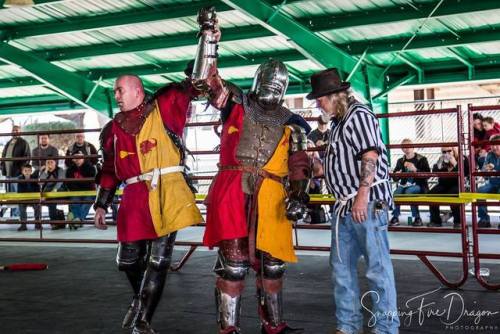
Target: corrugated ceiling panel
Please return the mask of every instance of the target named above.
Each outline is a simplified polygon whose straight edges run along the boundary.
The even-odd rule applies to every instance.
[[[391,38],[398,37],[405,38],[409,38],[416,32],[420,25],[419,21],[402,21],[402,22],[379,24],[352,28],[347,28],[325,31],[321,32],[320,34],[335,43],[340,44],[344,44],[353,41],[359,41],[372,39]],[[445,27],[438,23],[429,21],[419,30],[419,34],[427,34],[439,32],[444,32],[448,31]]]
[[[258,24],[258,21],[247,15],[239,11],[235,10],[229,10],[231,11],[226,11],[218,13],[217,15],[219,23],[222,28],[227,27],[236,27],[253,24]]]
[[[309,74],[309,73],[318,71],[323,69],[324,68],[320,66],[314,62],[310,60],[302,60],[298,61],[294,61],[285,63],[293,68],[293,69],[297,70],[302,73]]]
[[[5,78],[18,77],[25,76],[29,75],[29,73],[23,69],[18,66],[14,65],[3,65],[1,66],[0,67],[0,79]]]
[[[383,0],[360,0],[355,2],[351,0],[315,0],[313,1],[307,1],[295,2],[285,6],[283,11],[294,17],[305,17],[333,13],[342,13],[351,11],[373,9],[384,7],[389,7],[394,5],[393,1]],[[394,1],[398,3],[402,1]]]
[[[416,51],[405,51],[405,55],[415,59],[418,62],[429,62],[433,61],[446,60],[455,59],[448,50],[441,48],[429,48],[427,49],[423,49]]]
[[[268,37],[248,40],[225,42],[227,43],[221,43],[221,55],[223,51],[234,54],[257,53],[256,54],[272,50],[280,50],[291,49],[295,47],[284,38],[280,36],[270,36]]]
[[[171,3],[178,3],[183,1],[175,0],[156,0],[152,1],[124,0],[72,0],[70,1],[56,1],[52,3],[42,4],[30,7],[14,7],[0,10],[0,25],[9,24],[27,24],[51,21],[65,20],[80,16],[93,16],[103,14],[114,13],[130,9],[159,6]]]
[[[20,39],[13,41],[16,45],[22,45],[23,49],[32,49],[30,50],[70,47],[74,47],[87,44],[94,44],[107,42],[111,42],[113,38],[108,38],[99,32],[91,32],[80,31],[72,33],[32,37]]]
[[[191,45],[193,46],[188,46],[173,48],[163,49],[144,52],[147,55],[153,58],[153,59],[166,61],[173,60],[191,59],[195,56],[197,45]],[[193,38],[193,42],[195,43],[197,39]]]
[[[147,64],[149,62],[138,55],[132,54],[117,54],[119,55],[107,56],[102,56],[90,58],[86,58],[71,60],[56,62],[52,63],[59,66],[63,65],[83,71],[88,70],[94,68],[109,68],[124,67]]]
[[[496,55],[500,55],[500,41],[495,41],[497,42],[481,43],[468,45],[468,46],[463,48],[469,57],[474,57],[475,55],[488,56]]]
[[[252,65],[250,66],[235,67],[229,68],[223,68],[219,69],[219,72],[222,78],[229,80],[239,79],[244,78],[253,78],[254,75],[259,65]]]
[[[42,86],[25,86],[27,87],[11,88],[6,88],[0,89],[0,98],[12,97],[21,96],[28,96],[45,95],[49,95],[54,94],[54,91],[46,88]]]
[[[444,17],[440,19],[447,25],[456,30],[472,30],[473,28],[493,26],[498,26],[500,23],[500,10],[491,10],[487,11],[468,13]]]

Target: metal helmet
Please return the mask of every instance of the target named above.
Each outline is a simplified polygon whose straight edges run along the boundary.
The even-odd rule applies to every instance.
[[[289,80],[287,68],[280,60],[269,60],[260,65],[255,74],[253,84],[250,92],[254,95],[256,100],[262,107],[271,108],[275,108],[281,104],[284,96],[287,89]]]

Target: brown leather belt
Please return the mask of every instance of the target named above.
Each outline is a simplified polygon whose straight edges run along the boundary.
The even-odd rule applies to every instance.
[[[284,178],[278,176],[260,168],[252,166],[238,165],[222,165],[218,164],[218,167],[219,171],[232,170],[242,171],[245,172],[257,175],[263,178],[266,178],[271,179],[277,182],[282,183],[284,182]]]

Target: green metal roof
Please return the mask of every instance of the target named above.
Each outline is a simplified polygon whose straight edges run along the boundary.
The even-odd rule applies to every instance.
[[[0,96],[0,113],[21,112],[25,105],[32,112],[38,100],[42,108],[67,105],[89,107],[107,113],[111,112],[112,95],[110,91],[114,78],[122,73],[135,73],[141,76],[149,89],[155,89],[171,81],[182,79],[186,62],[192,58],[196,49],[196,12],[203,6],[216,5],[223,34],[220,49],[219,71],[226,78],[248,88],[257,66],[271,56],[285,61],[291,73],[290,93],[307,92],[309,74],[324,68],[334,66],[339,68],[346,79],[349,75],[354,88],[369,102],[374,103],[400,84],[431,83],[500,78],[500,0],[223,0],[219,1],[201,0],[192,1],[170,0],[70,0],[63,1],[35,0],[35,6],[0,9]]]

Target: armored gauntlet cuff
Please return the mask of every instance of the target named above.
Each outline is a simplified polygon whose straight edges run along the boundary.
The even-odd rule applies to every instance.
[[[112,204],[113,200],[116,190],[116,188],[111,189],[107,189],[100,187],[98,187],[96,198],[96,199],[93,205],[94,210],[98,209],[96,208],[101,208],[107,211],[107,208]]]

